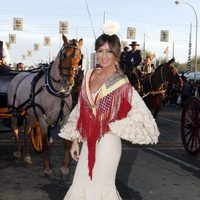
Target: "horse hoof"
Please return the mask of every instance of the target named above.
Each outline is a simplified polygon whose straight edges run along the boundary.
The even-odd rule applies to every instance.
[[[64,168],[66,167],[61,167],[60,172],[60,174],[61,178],[65,180],[66,179],[68,174],[69,174],[69,167]]]
[[[44,169],[44,175],[49,178],[52,179],[54,179],[54,177],[53,173],[51,169]]]
[[[13,154],[16,159],[17,157],[17,159],[21,158],[21,152],[15,151]]]
[[[44,169],[44,174],[47,176],[51,176],[53,173],[51,169]]]
[[[51,145],[54,141],[52,137],[51,138],[50,136],[49,142]]]
[[[61,174],[65,175],[69,174],[69,167],[64,167],[62,166],[60,170]]]
[[[29,164],[32,164],[32,160],[30,156],[25,156],[24,159],[25,162]]]

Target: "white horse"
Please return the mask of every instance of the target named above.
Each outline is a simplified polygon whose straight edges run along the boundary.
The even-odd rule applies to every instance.
[[[55,60],[51,65],[45,65],[42,72],[37,73],[23,72],[12,79],[8,89],[8,105],[10,105],[12,109],[17,111],[17,113],[25,113],[24,138],[24,160],[28,163],[32,163],[31,157],[29,152],[28,143],[28,135],[33,127],[39,122],[40,132],[41,130],[42,151],[44,151],[44,173],[49,176],[53,175],[49,163],[49,150],[48,131],[48,127],[63,123],[66,121],[72,106],[71,89],[74,83],[74,79],[78,70],[82,58],[81,49],[83,42],[82,38],[78,41],[74,39],[69,41],[64,34],[62,37],[64,43]],[[19,132],[17,124],[17,118],[11,118],[11,124],[15,137],[15,145],[14,156],[18,158],[21,156],[21,152],[19,142]],[[65,175],[69,173],[68,160],[68,143],[64,141],[65,150],[64,157],[61,168],[61,174]]]

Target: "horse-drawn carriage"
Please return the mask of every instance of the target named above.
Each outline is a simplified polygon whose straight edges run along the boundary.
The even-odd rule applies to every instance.
[[[184,106],[182,111],[181,122],[181,133],[183,145],[185,149],[188,153],[192,155],[196,155],[200,153],[200,98],[198,94],[199,94],[200,88],[200,81],[196,79],[195,84],[196,91],[198,91],[196,96],[193,96],[189,98]]]
[[[8,118],[12,116],[8,111],[7,98],[7,90],[11,80],[19,73],[18,71],[4,70],[4,67],[1,66],[0,75],[0,118]]]
[[[18,121],[18,124],[23,123],[22,121],[25,117],[25,112],[19,112],[21,111],[17,108],[14,108],[10,105],[8,105],[8,92],[7,94],[8,88],[13,78],[23,72],[21,71],[15,70],[11,70],[7,68],[2,67],[0,71],[0,119],[2,119],[2,123],[7,126],[11,126],[10,119],[16,117]],[[42,145],[40,131],[38,124],[35,124],[30,130],[31,140],[33,147],[37,152],[41,152],[42,150]],[[31,73],[35,74],[39,72],[40,69],[39,68],[37,69],[33,69]],[[26,102],[29,103],[29,101]]]
[[[65,123],[70,112],[75,103],[81,81],[79,81],[83,76],[83,70],[81,69],[82,57],[81,48],[83,44],[83,40],[68,40],[63,34],[63,41],[64,43],[57,56],[54,62],[50,64],[42,64],[39,71],[25,71],[23,72],[7,70],[2,71],[0,81],[0,118],[7,118],[11,120],[11,125],[15,138],[15,143],[14,156],[17,158],[21,157],[21,151],[19,141],[19,137],[18,118],[21,117],[25,120],[24,127],[24,151],[23,153],[25,162],[31,164],[32,162],[29,152],[28,144],[29,134],[31,135],[31,139],[33,146],[36,151],[44,153],[44,173],[49,176],[51,176],[52,172],[49,161],[49,129],[57,125],[60,126]],[[64,158],[61,167],[61,174],[65,176],[69,172],[68,159],[69,145],[67,141],[64,141]]]

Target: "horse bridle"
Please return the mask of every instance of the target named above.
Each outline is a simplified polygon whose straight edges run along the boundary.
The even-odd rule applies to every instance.
[[[171,80],[167,80],[166,76],[166,72],[165,74],[164,69],[165,68],[164,66],[161,70],[161,75],[162,81],[163,83],[167,83],[168,81],[174,82],[174,80],[173,79],[174,77],[175,79],[178,75],[178,73],[171,72],[173,73],[173,77],[173,78],[171,78],[169,79]],[[172,70],[177,68],[173,67],[175,66],[169,66],[173,68]],[[168,70],[171,71],[171,68]],[[168,73],[170,73],[169,71]]]
[[[77,49],[81,52],[80,48],[78,46],[72,45],[66,44],[68,45],[63,45],[60,51],[59,56],[59,65],[58,67],[60,72],[61,78],[64,74],[64,76],[67,76],[75,78],[77,73],[78,73],[78,70],[75,69],[77,68],[72,66],[70,67],[65,67],[61,66],[61,63],[62,59],[66,59],[67,57],[66,53],[65,55],[65,50],[68,48],[73,48],[74,50],[72,54],[68,55],[68,57],[71,56],[73,56],[73,58],[76,58],[76,49]],[[65,98],[66,97],[70,94],[71,90],[69,89],[62,91],[57,91],[53,86],[51,82],[51,80],[52,80],[57,83],[62,82],[62,78],[61,80],[56,80],[50,75],[51,67],[52,66],[46,66],[45,69],[46,73],[45,74],[45,85],[49,93],[53,95],[61,98]],[[62,68],[73,71],[77,71],[76,72],[74,76],[71,74],[65,74],[61,72]],[[77,67],[78,67],[81,60],[77,63]],[[72,55],[73,54],[75,55]]]
[[[81,52],[80,48],[78,46],[67,44],[66,45],[64,44],[61,49],[60,52],[59,65],[60,75],[64,75],[66,76],[73,77],[75,78],[77,74],[78,71],[77,68],[78,67],[80,62],[81,62],[82,58],[81,59],[77,65],[76,67],[72,66],[68,67],[64,66],[65,67],[61,66],[61,62],[62,60],[67,58],[67,57],[71,56],[71,58],[76,58],[77,54],[76,56],[76,50],[80,50],[78,51]],[[73,53],[69,55],[66,55],[65,51],[67,48],[71,48],[73,49]],[[66,74],[61,72],[62,70],[63,69],[64,69],[70,72],[71,71],[75,71],[75,73],[66,73]]]
[[[165,92],[166,91],[162,89],[163,86],[157,90],[156,91],[154,90],[153,89],[151,78],[152,78],[152,73],[150,77],[149,76],[149,81],[151,89],[151,90],[152,91],[148,92],[141,97],[144,98],[149,95],[150,95],[150,94],[154,96],[154,95],[161,94],[163,95]],[[167,83],[166,73],[164,71],[164,67],[161,67],[160,72],[161,78],[161,82],[162,80],[163,85],[167,84]]]
[[[164,71],[164,67],[162,67],[160,71],[161,75],[161,79],[163,83],[166,83],[167,82],[166,75]]]

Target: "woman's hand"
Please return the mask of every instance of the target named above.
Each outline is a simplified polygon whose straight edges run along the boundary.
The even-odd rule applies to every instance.
[[[79,157],[79,147],[78,140],[76,139],[74,140],[73,140],[70,151],[70,153],[72,157],[75,161],[78,161]]]

